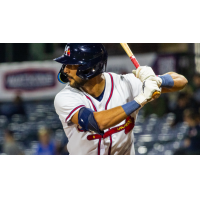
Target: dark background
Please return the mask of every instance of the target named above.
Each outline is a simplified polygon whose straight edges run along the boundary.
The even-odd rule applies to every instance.
[[[22,61],[41,60],[48,59],[52,58],[49,56],[56,54],[59,50],[63,51],[66,44],[67,43],[36,43],[32,44],[28,43],[11,43],[3,44],[5,43],[0,43],[0,62],[18,62]],[[129,45],[134,54],[143,53],[153,52],[160,53],[167,53],[171,52],[176,53],[181,53],[185,52],[190,53],[194,53],[194,44],[192,43],[129,43]],[[119,44],[120,43],[103,43],[108,51],[109,56],[110,55],[123,55],[124,51]],[[36,49],[40,48],[39,49],[41,50],[36,53],[35,54]]]

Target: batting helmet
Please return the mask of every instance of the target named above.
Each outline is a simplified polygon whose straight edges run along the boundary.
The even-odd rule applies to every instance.
[[[68,82],[67,76],[64,72],[64,69],[66,65],[79,65],[78,69],[77,70],[77,76],[84,80],[88,80],[102,73],[106,70],[108,54],[104,46],[100,43],[68,43],[65,48],[65,50],[64,55],[58,58],[54,59],[56,61],[62,64],[64,64],[63,65],[58,75],[58,81],[64,84]]]

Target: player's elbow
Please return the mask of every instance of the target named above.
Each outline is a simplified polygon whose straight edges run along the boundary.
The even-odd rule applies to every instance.
[[[181,78],[181,83],[180,88],[183,89],[185,88],[188,83],[188,80],[183,76],[179,77]]]

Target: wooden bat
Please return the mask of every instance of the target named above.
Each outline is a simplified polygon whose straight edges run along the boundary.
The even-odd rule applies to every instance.
[[[127,43],[120,43],[123,48],[129,57],[136,68],[136,69],[141,66],[140,65],[139,63],[132,52]],[[156,99],[160,97],[161,93],[159,92],[154,92],[153,96],[151,97],[155,99]]]

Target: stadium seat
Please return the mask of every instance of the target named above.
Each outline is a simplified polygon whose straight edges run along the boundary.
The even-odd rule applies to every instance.
[[[5,128],[7,126],[8,122],[8,118],[4,115],[0,115],[0,128]]]

